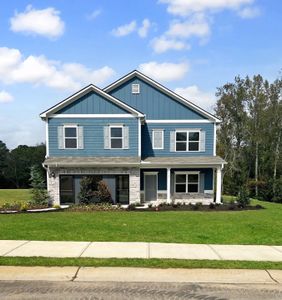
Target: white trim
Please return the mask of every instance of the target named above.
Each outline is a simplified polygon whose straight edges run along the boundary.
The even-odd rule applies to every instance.
[[[200,138],[201,130],[199,129],[194,129],[191,128],[187,129],[176,129],[175,132],[174,150],[174,152],[178,152],[183,153],[187,152],[191,153],[196,152],[202,152],[200,151],[201,147],[200,142]],[[181,151],[177,150],[176,151],[176,147],[177,139],[176,141],[177,133],[186,133],[186,150]],[[192,132],[198,132],[199,134],[198,146],[198,150],[189,150],[189,133]],[[184,143],[184,141],[178,141],[179,143],[182,142]],[[198,142],[196,141],[190,141],[193,142]]]
[[[52,114],[47,117],[51,118],[134,118],[134,116],[130,114]]]
[[[204,190],[204,193],[207,194],[213,194],[213,190]]]
[[[48,118],[46,118],[45,123],[46,123],[45,126],[45,132],[46,138],[45,136],[46,144],[46,156],[45,156],[46,158],[49,157],[49,129]],[[48,176],[47,177],[48,179]]]
[[[71,124],[64,124],[63,127],[63,136],[64,148],[65,150],[69,150],[78,149],[78,125],[74,124],[73,125]],[[65,134],[65,129],[67,128],[76,128],[76,137],[66,137]],[[67,148],[66,145],[66,139],[76,139],[76,148]]]
[[[177,123],[187,124],[190,123],[188,124],[192,123],[191,124],[195,123],[199,124],[200,123],[214,123],[214,121],[208,120],[202,120],[194,119],[196,120],[189,119],[191,120],[146,120],[146,123],[168,123],[166,124],[174,123],[172,124]]]
[[[217,130],[216,126],[217,126],[215,122],[214,124],[214,132],[213,147],[213,156],[216,156],[216,143],[217,139],[216,138]]]
[[[164,148],[164,130],[162,129],[152,129],[152,149],[157,150],[163,150]],[[160,131],[162,135],[162,142],[161,140],[162,144],[161,147],[155,147],[155,133],[156,131]]]
[[[167,168],[167,203],[170,203],[171,201],[171,168]]]
[[[89,92],[93,91],[104,97],[114,103],[130,112],[135,115],[139,117],[143,117],[144,115],[130,106],[121,101],[114,97],[108,94],[104,91],[97,87],[92,84],[89,85],[78,92],[67,98],[66,99],[40,114],[41,119],[42,118],[46,118],[48,114],[54,113],[59,110],[80,98],[81,97]]]
[[[142,119],[138,118],[138,157],[141,157],[141,120]]]
[[[221,167],[217,167],[216,172],[216,203],[221,203],[221,189],[222,187],[221,188],[222,180],[221,182],[222,174],[222,169]]]
[[[198,194],[200,191],[200,171],[178,171],[174,172],[174,193],[177,194],[184,194],[182,193],[189,194]],[[197,181],[198,191],[196,192],[189,192],[188,189],[189,182],[188,179],[188,175],[192,175],[190,174],[194,175],[198,175],[198,183]],[[185,192],[176,192],[176,186],[177,184],[181,184],[183,185],[185,183],[176,183],[176,175],[186,175],[185,184]],[[189,183],[191,184],[195,184],[196,186],[196,183],[192,182],[194,183]]]
[[[146,181],[145,177],[148,176],[156,176],[156,199],[155,201],[159,200],[158,199],[158,172],[145,172],[143,173],[144,177],[144,201],[146,202],[150,202],[146,200]],[[155,200],[151,200],[149,201],[153,201]]]
[[[152,85],[160,90],[166,94],[172,97],[183,104],[195,110],[199,113],[213,120],[213,121],[220,122],[220,120],[211,114],[199,107],[193,103],[177,94],[158,83],[140,72],[136,70],[134,70],[125,76],[103,89],[106,93],[110,91],[117,86],[128,80],[130,78],[134,76],[138,76],[139,77],[148,83],[152,84]]]
[[[112,150],[120,149],[124,149],[124,126],[122,125],[116,125],[112,124],[114,125],[109,125],[109,149],[114,149]],[[122,130],[122,137],[112,137],[111,134],[111,128],[121,128]],[[111,144],[111,140],[114,139],[122,139],[122,147],[120,148],[112,148]]]

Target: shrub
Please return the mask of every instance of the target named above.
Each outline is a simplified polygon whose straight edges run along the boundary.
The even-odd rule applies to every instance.
[[[250,205],[250,200],[248,190],[246,187],[247,186],[242,186],[239,191],[238,195],[236,199],[238,203],[238,206],[243,208],[247,206],[249,203]]]
[[[35,165],[31,167],[30,178],[32,190],[31,189],[32,199],[32,203],[36,205],[40,205],[47,206],[50,199],[49,195],[45,187],[45,181],[41,171],[39,167]]]
[[[216,207],[215,203],[211,202],[209,205],[210,210],[211,209],[215,209]]]

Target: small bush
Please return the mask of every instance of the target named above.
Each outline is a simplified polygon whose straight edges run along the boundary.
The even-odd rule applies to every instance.
[[[238,195],[236,199],[238,203],[238,206],[243,208],[250,204],[250,200],[248,190],[245,186],[242,186],[240,190],[239,191]]]
[[[209,205],[210,210],[211,209],[215,209],[216,207],[215,203],[211,202]]]

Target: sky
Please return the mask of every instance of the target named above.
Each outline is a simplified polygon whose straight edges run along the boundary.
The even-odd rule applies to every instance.
[[[92,83],[102,88],[131,71],[137,69],[212,113],[216,99],[215,94],[217,88],[228,82],[232,82],[235,76],[252,76],[259,73],[267,79],[271,81],[278,77],[282,64],[281,14],[282,10],[282,1],[272,0],[105,0],[70,0],[39,1],[11,0],[0,3],[0,138],[11,149],[23,144],[34,145],[45,141],[45,123],[39,119],[39,114],[86,85]]]

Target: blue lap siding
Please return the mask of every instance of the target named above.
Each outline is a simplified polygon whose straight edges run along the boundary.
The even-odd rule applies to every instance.
[[[83,156],[85,157],[90,156],[113,156],[111,157],[120,156],[138,156],[138,120],[134,118],[63,118],[52,118],[48,120],[49,126],[49,156]],[[58,144],[57,127],[65,124],[76,124],[83,127],[84,135],[84,149],[59,149]],[[104,149],[104,127],[110,124],[122,124],[129,127],[129,149]]]
[[[144,124],[142,127],[142,157],[157,156],[202,156],[213,156],[214,132],[214,123],[184,124],[178,123],[168,124],[149,124]],[[206,132],[205,147],[205,151],[201,152],[170,152],[170,131],[173,131],[177,129],[194,129],[200,129]],[[152,129],[164,129],[164,149],[153,149],[152,144]]]

